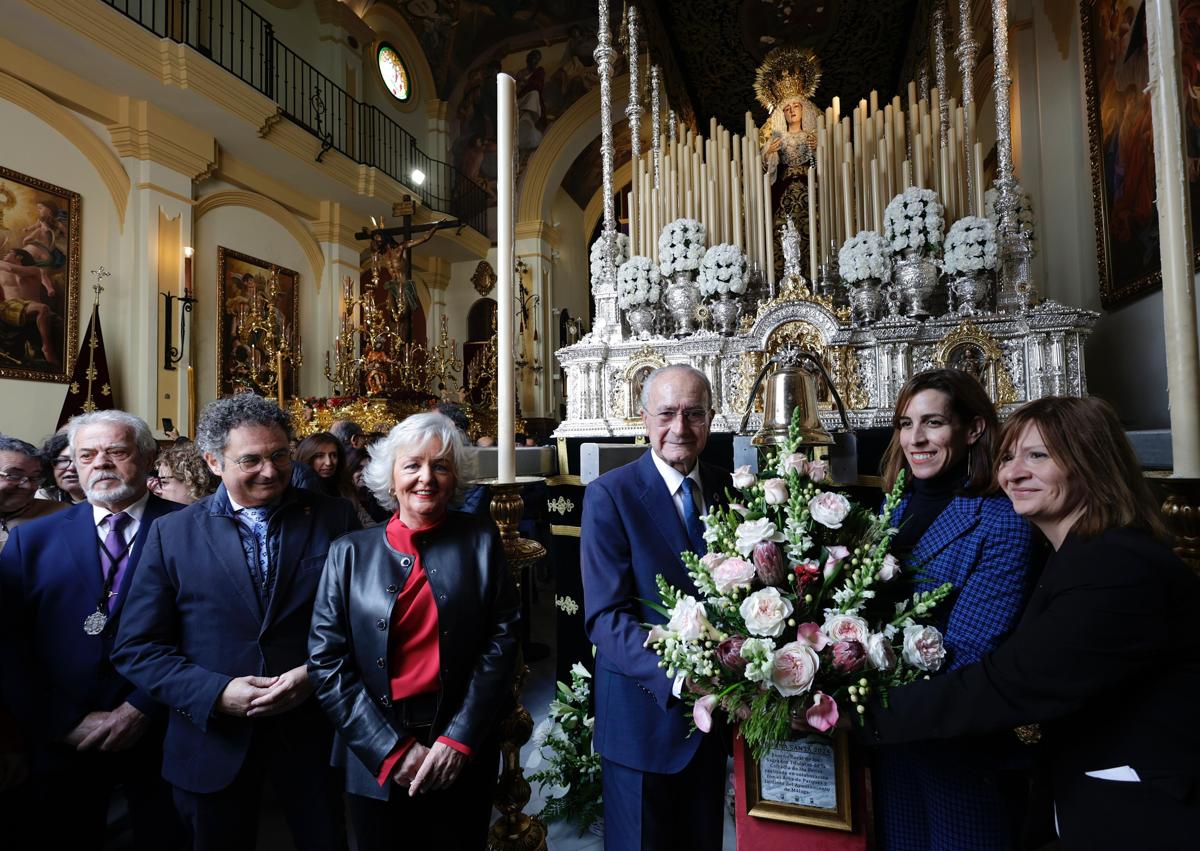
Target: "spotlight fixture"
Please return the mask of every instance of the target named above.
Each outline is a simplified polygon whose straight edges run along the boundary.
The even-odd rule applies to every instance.
[[[412,180],[415,186],[421,186],[425,182],[426,176],[424,172],[418,168],[413,168],[410,174]]]

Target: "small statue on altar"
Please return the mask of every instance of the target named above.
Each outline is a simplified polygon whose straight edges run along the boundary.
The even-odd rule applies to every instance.
[[[811,100],[821,77],[820,62],[811,49],[786,46],[772,49],[757,70],[754,88],[757,97],[770,114],[760,133],[760,147],[763,171],[769,176],[774,226],[779,229],[788,218],[807,221],[808,209],[807,169],[815,163],[819,111]],[[783,258],[777,242],[774,262],[777,274],[783,272]],[[808,253],[807,235],[802,228],[799,235],[802,252]]]

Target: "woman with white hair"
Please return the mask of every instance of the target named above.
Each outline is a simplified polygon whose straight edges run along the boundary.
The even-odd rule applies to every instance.
[[[490,521],[448,509],[460,488],[465,453],[457,427],[443,414],[431,412],[410,416],[372,447],[364,479],[380,504],[395,511],[388,523],[342,537],[331,547],[318,592],[310,635],[308,668],[320,702],[340,733],[333,760],[345,767],[351,814],[359,850],[390,848],[399,842],[417,847],[482,848],[485,844],[498,765],[497,723],[506,713],[516,649],[519,602],[510,582],[497,530]]]

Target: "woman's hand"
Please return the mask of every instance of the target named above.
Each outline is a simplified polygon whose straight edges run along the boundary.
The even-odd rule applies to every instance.
[[[781,147],[782,139],[780,136],[774,136],[768,144],[765,153],[768,156],[777,153]]]
[[[432,791],[445,789],[454,783],[466,762],[467,758],[463,753],[441,742],[436,742],[428,751],[415,777],[409,786],[409,796],[414,796],[423,791]]]
[[[391,779],[400,786],[408,787],[412,782],[429,752],[428,748],[418,742],[414,742],[397,765]]]

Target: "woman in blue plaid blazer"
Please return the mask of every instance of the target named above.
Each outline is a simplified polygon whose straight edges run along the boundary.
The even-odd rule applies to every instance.
[[[908,483],[895,520],[899,527],[893,547],[910,573],[919,573],[923,590],[950,581],[956,591],[939,611],[947,652],[947,671],[971,664],[993,649],[1015,625],[1029,589],[1032,532],[1004,494],[990,494],[993,453],[1000,426],[993,405],[977,381],[962,370],[936,369],[915,375],[900,392],[893,420],[894,433],[883,460],[884,487],[890,490],[903,470]],[[1002,769],[1004,762],[991,742],[964,740],[880,748],[873,776],[880,848],[893,850],[1005,849],[1013,847],[1019,812],[1009,787],[1020,775]]]

